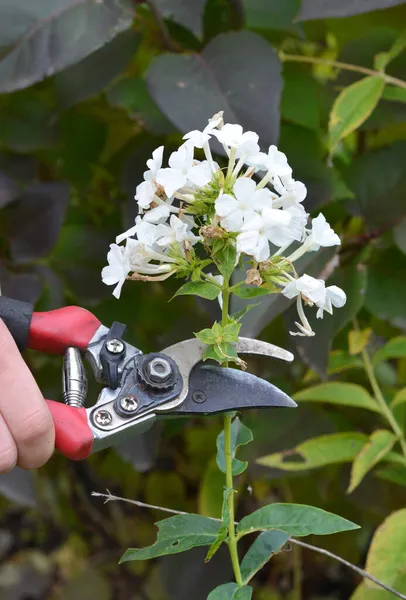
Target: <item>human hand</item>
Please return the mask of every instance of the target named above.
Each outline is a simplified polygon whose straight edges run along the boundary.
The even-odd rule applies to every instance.
[[[54,424],[49,410],[43,397],[30,371],[22,358],[18,349],[4,322],[0,318],[0,474],[10,471],[17,465],[25,469],[37,468],[46,463],[53,453],[55,440]]]

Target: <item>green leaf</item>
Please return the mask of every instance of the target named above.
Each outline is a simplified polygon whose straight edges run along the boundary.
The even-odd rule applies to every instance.
[[[376,55],[374,61],[374,67],[376,70],[383,71],[385,70],[389,63],[402,53],[406,46],[406,34],[404,31],[395,41],[389,51],[385,52],[381,52]]]
[[[119,107],[124,109],[130,113],[131,117],[137,119],[150,132],[156,135],[162,135],[175,132],[173,125],[167,120],[151,97],[147,88],[146,81],[138,76],[132,76],[121,79],[108,90],[107,99],[111,106]]]
[[[337,350],[330,353],[327,371],[327,374],[330,375],[353,369],[363,368],[363,364],[362,359],[358,356],[351,356],[346,352],[341,350]]]
[[[251,310],[256,307],[261,303],[255,303],[253,304],[249,304],[240,310],[231,315],[231,318],[237,321],[238,321],[242,320],[245,315],[246,314]]]
[[[396,436],[391,432],[387,430],[378,430],[374,432],[355,458],[351,471],[350,484],[347,492],[352,493],[361,482],[365,476],[376,464],[382,460],[393,447],[397,440]]]
[[[287,120],[318,132],[320,128],[321,110],[321,91],[320,86],[307,67],[287,63],[284,67],[284,81],[285,83],[282,94],[281,110],[283,117]],[[301,102],[297,102],[298,97],[301,97]]]
[[[375,365],[381,361],[396,358],[402,358],[406,357],[406,336],[400,336],[393,338],[389,341],[381,348],[377,350],[373,357],[373,362]]]
[[[216,340],[215,336],[213,332],[212,328],[206,328],[202,330],[194,333],[197,339],[207,345],[214,344]]]
[[[253,298],[270,294],[272,291],[268,289],[262,287],[250,286],[242,285],[244,286],[239,286],[234,289],[232,293],[236,296],[240,298],[246,299]]]
[[[221,364],[224,360],[224,356],[220,354],[219,350],[217,345],[210,345],[206,347],[203,353],[203,360],[214,360],[220,363]]]
[[[224,326],[223,331],[223,338],[225,342],[232,343],[236,343],[238,342],[238,338],[239,332],[241,328],[241,324],[236,322],[232,322]]]
[[[330,114],[329,129],[329,145],[330,151],[334,150],[340,140],[345,137],[360,126],[371,114],[381,98],[385,85],[383,78],[376,76],[368,76],[354,83],[343,90],[336,99],[334,103]]]
[[[397,406],[402,405],[400,404],[406,403],[406,387],[398,391],[395,395],[390,404],[390,406],[392,409]]]
[[[253,590],[250,586],[245,586],[240,587],[235,583],[229,583],[221,585],[211,592],[207,598],[207,600],[251,600],[252,596]]]
[[[310,535],[324,535],[357,529],[359,526],[337,515],[325,511],[319,508],[300,504],[280,503],[275,503],[261,508],[242,519],[237,526],[237,534],[241,536],[261,530],[276,529],[281,530],[290,535],[298,537]]]
[[[216,252],[213,258],[221,274],[227,282],[229,280],[235,268],[236,260],[236,248],[233,242],[231,241],[222,247],[220,251]]]
[[[147,72],[148,88],[153,98],[161,110],[178,129],[185,133],[191,130],[204,127],[208,119],[220,110],[224,110],[228,122],[239,123],[247,130],[261,131],[262,143],[266,146],[278,140],[280,122],[279,106],[282,87],[281,66],[277,53],[265,39],[249,31],[238,31],[219,35],[209,42],[200,54],[163,54],[153,60]]]
[[[386,467],[376,470],[374,474],[381,479],[400,485],[406,486],[406,465],[391,465]]]
[[[238,460],[235,456],[239,447],[250,443],[253,439],[252,431],[242,423],[238,417],[236,417],[231,424],[231,447],[233,476],[238,475],[245,471],[248,465],[248,462]],[[226,472],[225,463],[224,436],[224,431],[222,431],[217,438],[217,464],[220,470],[224,473]]]
[[[386,86],[382,96],[383,99],[400,102],[406,103],[406,89],[395,86]]]
[[[247,584],[252,578],[266,563],[273,555],[279,553],[284,545],[288,540],[290,536],[285,531],[271,530],[260,534],[253,543],[245,555],[241,563],[241,572],[243,583]]]
[[[390,586],[394,586],[396,581],[400,576],[405,574],[406,538],[406,507],[393,513],[385,519],[375,532],[369,550],[366,563],[366,571],[378,579]],[[368,587],[375,587],[373,583],[368,583]]]
[[[390,323],[398,327],[406,328],[406,303],[403,301],[406,296],[406,279],[404,275],[406,267],[406,256],[398,250],[393,248],[386,250],[375,251],[371,259],[368,270],[368,282],[365,303],[366,307],[372,314],[381,319],[386,320]]]
[[[209,300],[215,300],[219,294],[219,288],[213,284],[206,282],[199,281],[197,282],[189,282],[181,286],[178,290],[173,297],[181,295],[196,295]]]
[[[354,432],[346,432],[323,435],[303,442],[291,450],[286,450],[262,457],[256,461],[259,464],[266,466],[294,472],[317,468],[331,464],[336,464],[350,462],[354,459],[363,447],[368,439],[365,434]]]
[[[320,402],[337,405],[350,406],[362,408],[375,412],[380,412],[378,405],[365,388],[352,383],[338,382],[329,382],[299,391],[293,395],[293,399],[298,402]]]
[[[228,505],[228,499],[230,494],[234,493],[232,489],[226,488],[223,495],[223,501],[221,517],[222,520],[220,528],[216,539],[210,547],[206,556],[205,562],[208,562],[213,556],[227,537],[228,533],[228,529],[230,521],[230,515]]]
[[[355,198],[348,203],[354,212],[362,217],[369,230],[376,227],[380,230],[386,226],[391,228],[406,215],[406,206],[404,200],[404,192],[406,185],[406,171],[404,167],[406,163],[406,141],[398,141],[390,145],[366,152],[354,160],[350,166],[343,172],[346,181],[351,190],[355,193]],[[381,249],[375,253],[383,258],[390,251]],[[384,182],[380,174],[381,170],[386,173]],[[374,264],[368,261],[368,269],[374,268]],[[385,205],[385,212],[381,209]]]
[[[14,27],[21,30],[0,61],[0,92],[4,93],[25,88],[78,62],[103,46],[121,32],[130,28],[134,14],[134,8],[129,0],[106,0],[102,2],[94,2],[94,0],[61,0],[56,4],[51,0],[27,3],[23,0],[15,0],[13,8]],[[0,19],[9,22],[6,5],[0,12]],[[48,42],[52,38],[52,45]],[[2,10],[7,12],[2,15]]]
[[[214,520],[200,515],[192,514],[178,515],[161,521],[157,522],[158,530],[157,541],[151,546],[140,549],[129,548],[121,558],[120,563],[136,560],[145,560],[165,555],[178,553],[186,551],[194,547],[201,546],[210,545],[216,540],[221,524]]]
[[[257,29],[272,30],[291,29],[294,25],[294,19],[297,14],[300,7],[300,0],[243,0],[247,24],[249,28]]]

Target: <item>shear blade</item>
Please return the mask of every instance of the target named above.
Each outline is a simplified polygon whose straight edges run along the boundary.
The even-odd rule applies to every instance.
[[[212,414],[240,410],[260,408],[287,407],[296,407],[297,405],[288,395],[272,384],[252,374],[229,368],[221,368],[217,366],[199,364],[191,371],[189,392],[184,403],[170,413],[174,415]]]

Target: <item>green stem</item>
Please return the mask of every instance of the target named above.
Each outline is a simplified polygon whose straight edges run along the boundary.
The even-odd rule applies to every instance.
[[[404,434],[386,402],[374,373],[374,369],[367,351],[364,349],[361,353],[364,365],[364,368],[368,378],[375,397],[379,405],[382,414],[386,419],[392,428],[393,431],[397,437],[403,453],[406,459],[406,442]]]
[[[229,525],[228,529],[229,539],[228,545],[231,560],[236,581],[239,586],[243,585],[237,547],[237,541],[235,527],[235,518],[234,495],[233,491],[228,496]],[[225,456],[226,478],[226,486],[228,490],[233,490],[232,454],[231,449],[231,429],[232,417],[228,414],[224,414],[224,446]],[[229,281],[228,280],[223,283],[223,290],[222,325],[225,326],[228,320],[228,315],[230,295]]]
[[[282,62],[288,61],[324,65],[333,67],[344,70],[380,77],[387,83],[405,89],[406,87],[406,81],[388,75],[382,71],[378,71],[360,66],[342,62],[322,58],[291,54],[286,54],[280,51],[279,56]]]

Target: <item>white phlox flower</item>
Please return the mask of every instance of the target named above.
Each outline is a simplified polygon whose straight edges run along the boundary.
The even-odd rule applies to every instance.
[[[108,266],[105,266],[102,270],[102,282],[109,286],[114,285],[116,286],[113,291],[113,295],[118,299],[121,293],[122,287],[131,269],[127,253],[125,248],[116,244],[110,244],[110,249],[107,255]]]
[[[325,290],[325,282],[320,279],[316,279],[306,274],[305,274],[293,281],[292,281],[282,290],[282,294],[291,299],[299,295],[302,295],[315,304],[324,303],[326,295]]]
[[[280,195],[284,197],[291,198],[296,202],[303,202],[307,195],[307,188],[302,182],[294,180],[290,174],[285,176],[275,176],[273,180],[273,184],[276,190]]]
[[[316,303],[319,308],[316,314],[316,318],[323,318],[323,312],[325,311],[333,315],[333,307],[340,308],[344,306],[347,298],[345,292],[337,286],[333,285],[325,288],[325,298],[323,302]]]
[[[156,180],[156,175],[158,171],[162,166],[164,146],[161,146],[152,152],[152,159],[148,159],[146,165],[147,163],[148,170],[144,172],[143,176],[146,181],[150,181],[152,182]]]
[[[286,211],[266,207],[262,209],[261,214],[257,214],[248,222],[242,227],[242,231],[237,237],[237,251],[242,252],[255,258],[258,262],[262,262],[266,260],[270,257],[270,252],[269,241],[278,246],[282,246],[292,241],[289,225],[292,218],[290,214]]]
[[[176,151],[171,154],[168,163],[170,168],[162,168],[158,170],[156,178],[157,183],[163,187],[167,196],[169,197],[189,183],[193,184],[197,187],[203,187],[211,180],[212,172],[207,161],[199,162],[194,160],[193,156],[194,150],[192,143],[186,142]]]
[[[243,156],[249,156],[257,154],[259,151],[259,147],[258,142],[259,136],[255,133],[251,131],[243,132],[242,126],[235,124],[225,124],[221,129],[217,130],[213,129],[212,133],[218,140],[222,144],[229,149],[234,148],[236,151],[236,157],[239,158]]]
[[[285,176],[291,176],[292,172],[292,169],[289,165],[286,155],[280,151],[278,149],[274,144],[269,147],[268,153],[260,152],[252,157],[249,163],[253,166],[262,171],[267,171],[272,178],[276,176],[280,177]]]
[[[167,247],[176,242],[180,244],[186,242],[194,244],[201,239],[198,236],[194,235],[189,224],[183,221],[174,215],[171,215],[169,224],[158,224],[156,231],[156,243],[161,247]]]
[[[264,206],[268,205],[272,206],[273,195],[269,189],[256,190],[256,185],[253,180],[246,178],[238,178],[233,187],[234,196],[227,194],[221,194],[215,203],[216,214],[221,218],[221,225],[228,231],[239,232],[244,224],[253,219],[256,215]]]
[[[313,251],[317,251],[321,247],[329,247],[342,244],[339,237],[334,231],[326,220],[323,214],[321,212],[317,217],[312,220],[312,227],[310,237],[312,244],[310,249]]]
[[[151,203],[154,202],[155,196],[155,186],[152,181],[148,180],[143,182],[136,187],[136,193],[134,197],[137,202],[140,209],[142,210],[150,208]]]

